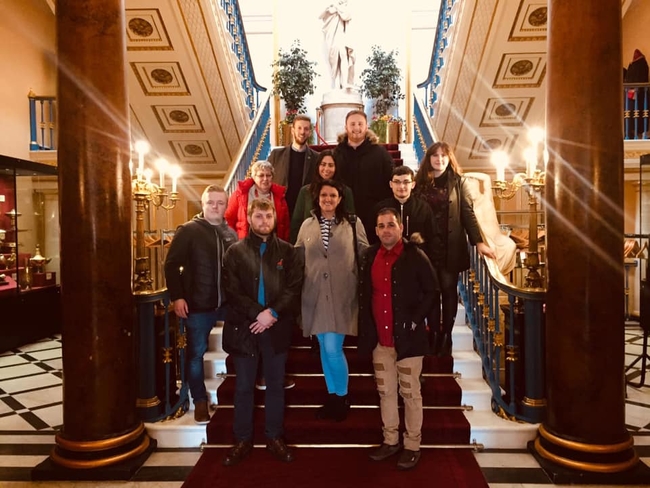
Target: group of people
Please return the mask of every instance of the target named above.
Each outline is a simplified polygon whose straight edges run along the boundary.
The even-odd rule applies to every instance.
[[[459,273],[469,267],[468,239],[485,256],[496,258],[493,250],[483,242],[461,171],[450,146],[443,142],[432,144],[415,174],[409,167],[393,165],[393,160],[368,127],[365,112],[354,110],[346,115],[345,130],[334,149],[316,153],[306,145],[312,130],[309,118],[299,114],[292,123],[293,144],[273,150],[268,161],[253,162],[250,177],[240,182],[229,199],[222,187],[208,186],[202,196],[202,212],[176,231],[165,264],[167,283],[177,316],[187,319],[188,382],[195,407],[195,422],[207,423],[210,419],[202,365],[210,331],[217,319],[224,319],[223,349],[233,356],[236,375],[234,407],[234,445],[222,462],[228,467],[239,463],[252,451],[254,393],[260,362],[265,385],[265,431],[268,451],[283,462],[293,461],[293,453],[283,440],[285,365],[294,327],[301,327],[304,337],[316,337],[328,395],[316,414],[318,418],[343,422],[349,413],[348,365],[343,346],[345,336],[358,336],[358,352],[372,358],[383,423],[383,442],[369,457],[379,462],[401,451],[397,468],[412,469],[419,460],[423,413],[420,380],[424,355],[451,355],[451,331],[458,306],[457,285]],[[399,438],[398,394],[404,399],[406,432],[402,444]]]

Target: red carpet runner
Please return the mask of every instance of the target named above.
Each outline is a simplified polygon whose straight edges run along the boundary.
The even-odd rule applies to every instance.
[[[358,356],[355,347],[345,348],[350,370],[349,394],[353,407],[347,420],[340,423],[315,419],[314,411],[326,398],[326,390],[318,355],[311,352],[305,339],[297,338],[293,343],[304,348],[293,348],[288,357],[287,374],[319,376],[294,376],[296,387],[286,391],[285,438],[289,445],[307,445],[311,447],[296,447],[294,463],[280,463],[262,448],[255,449],[252,455],[238,466],[227,468],[220,465],[228,447],[207,448],[183,485],[187,488],[210,487],[306,487],[313,488],[348,487],[363,488],[434,486],[441,488],[483,488],[488,487],[470,449],[423,449],[421,460],[413,471],[403,472],[396,469],[397,455],[382,462],[373,462],[368,457],[369,445],[379,445],[382,440],[380,415],[370,360]],[[422,433],[423,445],[469,444],[469,425],[461,410],[444,408],[460,405],[461,391],[456,381],[449,376],[426,376],[430,374],[452,373],[452,360],[426,357],[424,366],[425,380],[422,390],[425,409]],[[228,377],[217,391],[219,406],[207,428],[207,443],[223,446],[232,444],[232,426],[234,378]],[[255,444],[265,446],[263,406],[255,411]],[[263,405],[263,392],[257,391],[255,404]],[[234,373],[232,362],[227,360],[228,374]],[[346,344],[354,344],[354,338],[346,338]]]

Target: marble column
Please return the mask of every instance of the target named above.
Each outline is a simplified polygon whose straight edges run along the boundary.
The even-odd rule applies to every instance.
[[[130,156],[128,98],[125,65],[125,5],[123,0],[56,0],[56,19],[58,62],[58,151],[61,239],[61,263],[63,338],[63,427],[56,437],[56,445],[47,461],[32,473],[35,478],[79,478],[96,479],[127,478],[146,457],[153,446],[136,411],[135,313],[131,285],[131,179],[128,165]]]
[[[555,482],[580,481],[585,483],[589,474],[620,479],[624,472],[636,471],[640,462],[633,448],[633,441],[625,426],[623,242],[623,170],[621,7],[621,0],[550,0],[549,5],[548,53],[546,112],[547,140],[550,157],[547,168],[546,191],[548,282],[546,317],[547,418],[531,448]]]

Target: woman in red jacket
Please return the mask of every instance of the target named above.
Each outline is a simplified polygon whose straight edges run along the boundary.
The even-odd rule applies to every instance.
[[[239,182],[236,189],[230,197],[224,217],[230,227],[236,231],[240,240],[248,235],[249,225],[247,218],[248,202],[256,198],[267,198],[273,203],[276,213],[276,234],[281,240],[289,241],[290,219],[288,207],[285,197],[286,187],[273,183],[274,168],[271,163],[263,159],[252,164],[251,169],[251,177]]]

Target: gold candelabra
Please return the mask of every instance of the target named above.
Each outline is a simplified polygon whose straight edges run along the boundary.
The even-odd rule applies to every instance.
[[[177,166],[170,166],[165,159],[159,159],[155,162],[159,173],[159,184],[152,183],[151,179],[153,172],[150,168],[144,169],[144,156],[149,152],[149,145],[144,141],[138,141],[135,147],[138,157],[138,165],[135,176],[132,180],[132,196],[135,202],[135,216],[136,224],[135,228],[134,285],[134,291],[141,293],[153,290],[153,280],[151,276],[151,264],[145,248],[145,214],[151,207],[163,209],[167,211],[174,209],[179,198],[179,194],[177,190],[177,184],[181,169]],[[168,170],[172,179],[171,192],[165,188],[165,175]]]
[[[526,164],[526,173],[516,173],[511,182],[505,181],[505,170],[508,158],[506,154],[500,151],[493,152],[492,160],[496,168],[496,178],[492,187],[494,193],[499,199],[508,200],[512,199],[520,188],[524,188],[528,196],[529,222],[529,244],[527,253],[523,264],[528,270],[525,280],[525,287],[530,288],[544,288],[544,281],[539,271],[540,265],[540,255],[538,247],[538,204],[541,193],[545,185],[545,172],[537,168],[540,161],[544,168],[548,159],[547,151],[543,148],[544,134],[540,129],[532,129],[529,135],[532,145],[523,153]]]

